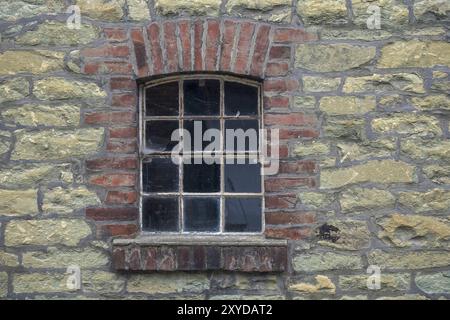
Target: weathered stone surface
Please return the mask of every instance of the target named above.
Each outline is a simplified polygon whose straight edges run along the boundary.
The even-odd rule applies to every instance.
[[[338,88],[340,84],[341,79],[339,78],[331,78],[311,76],[304,76],[303,79],[303,90],[306,92],[323,92],[336,91]]]
[[[334,199],[335,198],[331,195],[326,193],[310,192],[302,192],[298,194],[298,199],[300,200],[301,204],[308,207],[308,208],[315,209],[322,209],[328,207],[333,203]]]
[[[299,143],[294,146],[292,150],[293,157],[294,156],[301,157],[305,157],[313,155],[315,156],[328,154],[330,151],[330,147],[328,144],[315,141],[311,143]]]
[[[295,96],[294,99],[294,108],[303,109],[311,109],[315,107],[316,100],[315,97],[311,96]]]
[[[383,96],[379,98],[379,103],[380,107],[387,109],[394,108],[401,106],[403,103],[403,96],[396,94],[391,94],[389,95]]]
[[[37,200],[37,190],[31,189],[29,190],[0,190],[0,216],[13,216],[30,215],[34,215],[38,213]]]
[[[51,106],[47,105],[25,105],[20,107],[10,108],[1,113],[3,117],[6,121],[16,123],[25,126],[78,126],[80,122],[80,109],[78,106],[68,105]]]
[[[56,220],[28,220],[20,221],[18,220],[7,223],[5,231],[5,242],[6,246],[32,245],[63,245],[74,246],[78,245],[79,241],[91,234],[91,230],[87,223],[83,220],[74,219],[68,220]]]
[[[446,271],[441,272],[431,273],[419,273],[415,278],[415,282],[418,288],[424,292],[428,294],[450,294],[450,272]]]
[[[326,223],[316,229],[316,237],[318,240],[318,244],[328,247],[345,250],[360,250],[369,246],[370,238],[370,234],[366,222],[353,220],[328,220]]]
[[[5,272],[0,272],[0,297],[2,298],[7,296],[8,292],[8,274]]]
[[[378,67],[383,68],[423,67],[432,67],[436,65],[450,66],[450,57],[448,53],[450,50],[450,43],[436,41],[432,42],[414,41],[407,41],[405,42],[395,42],[384,47],[381,51],[381,57],[378,63]]]
[[[37,293],[64,292],[68,292],[76,290],[75,288],[70,289],[70,286],[67,286],[68,274],[60,273],[40,273],[20,274],[16,273],[13,277],[13,289],[14,293]]]
[[[320,31],[321,39],[328,40],[355,40],[372,41],[383,40],[391,37],[392,35],[391,33],[384,30],[354,29],[343,29],[327,28]]]
[[[299,254],[294,256],[293,263],[293,267],[295,271],[300,272],[310,272],[338,270],[350,270],[361,269],[363,266],[361,259],[358,255],[339,254],[330,252],[325,253],[307,254]]]
[[[450,184],[450,165],[431,165],[423,168],[424,173],[429,179],[435,183],[440,184]]]
[[[382,273],[380,279],[380,290],[385,291],[404,291],[410,289],[410,274],[390,274]],[[370,274],[364,275],[357,275],[339,276],[339,285],[341,289],[346,291],[351,290],[370,290],[367,284]]]
[[[42,183],[46,183],[52,181],[61,181],[70,183],[73,179],[70,165],[42,165],[44,164],[36,165],[31,164],[29,165],[19,165],[0,169],[0,185],[10,188],[18,187],[33,186]]]
[[[448,77],[450,75],[447,73],[442,71],[436,70],[438,71],[433,71],[432,76],[433,74],[433,79],[443,79]]]
[[[438,93],[446,93],[450,92],[450,81],[434,81],[430,87],[431,91]]]
[[[387,184],[394,183],[408,183],[415,182],[417,178],[415,172],[415,167],[400,161],[388,160],[381,160],[377,161],[371,161],[364,164],[358,165],[351,167],[333,170],[329,169],[322,171],[320,179],[321,188],[338,188],[350,184],[368,182]]]
[[[352,0],[352,7],[354,16],[353,20],[355,24],[367,27],[367,20],[373,15],[372,11],[368,10],[370,6],[376,6],[380,8],[381,18],[381,28],[385,28],[387,26],[391,27],[395,27],[403,25],[407,25],[409,20],[409,11],[407,5],[403,4],[402,0],[375,0],[371,1],[363,0]]]
[[[149,20],[150,18],[150,14],[148,6],[147,0],[127,0],[128,8],[128,16],[134,21],[142,21]]]
[[[343,24],[347,22],[347,11],[346,4],[345,0],[324,0],[320,1],[314,0],[299,0],[297,4],[297,11],[300,16],[306,24]]]
[[[225,8],[230,15],[242,17],[248,17],[250,13],[253,17],[256,13],[256,18],[266,20],[277,22],[288,21],[290,17],[291,9],[291,2],[288,0],[231,0],[226,3]]]
[[[430,268],[447,267],[450,263],[450,254],[445,251],[440,252],[436,251],[427,251],[405,252],[394,251],[392,252],[384,252],[380,250],[376,250],[368,253],[368,260],[369,264],[376,265],[383,269],[398,269],[402,270],[407,269],[417,269]]]
[[[77,81],[71,81],[61,78],[47,78],[35,82],[34,89],[34,93],[37,98],[44,100],[53,100],[76,99],[100,99],[106,97],[106,93],[94,83],[89,83]]]
[[[384,190],[355,187],[347,190],[342,193],[340,200],[341,209],[343,213],[365,212],[366,210],[370,210],[389,207],[393,207],[395,204],[395,197],[389,192]]]
[[[440,211],[444,211],[450,209],[450,191],[438,189],[434,189],[426,192],[403,192],[399,193],[399,203],[404,206],[416,212]]]
[[[19,73],[28,73],[37,74],[60,70],[62,69],[64,65],[63,61],[64,53],[51,51],[39,50],[35,50],[33,51],[6,51],[0,54],[0,75],[13,75]]]
[[[405,295],[397,296],[391,296],[379,297],[375,300],[392,300],[396,301],[401,300],[405,300],[409,301],[416,300],[430,300],[426,297],[418,294],[403,294]]]
[[[335,294],[336,290],[336,287],[332,281],[326,276],[321,275],[317,275],[315,278],[316,283],[313,284],[309,283],[297,283],[289,285],[289,290],[292,291],[302,293],[326,293]]]
[[[331,44],[327,45],[321,44],[303,44],[298,46],[296,53],[296,67],[307,69],[313,71],[321,72],[342,71],[352,69],[366,64],[374,58],[376,52],[375,47],[369,47],[346,44]]]
[[[342,163],[356,161],[367,160],[371,158],[389,158],[393,156],[396,151],[396,138],[382,138],[384,139],[370,140],[363,140],[360,142],[338,143],[337,145],[338,151],[340,155],[340,162]]]
[[[447,161],[450,160],[450,141],[444,140],[435,140],[413,139],[408,140],[401,142],[401,151],[408,156],[415,159],[424,160],[443,160]]]
[[[218,15],[220,9],[221,1],[219,0],[189,0],[191,1],[183,0],[178,1],[166,0],[155,0],[155,7],[158,13],[163,15],[180,14],[184,12],[188,13],[190,15],[209,15],[213,16]]]
[[[405,135],[414,135],[422,137],[426,136],[431,137],[437,136],[442,134],[439,121],[436,117],[418,114],[407,113],[403,114],[394,114],[387,117],[372,119],[372,128],[375,132],[384,133],[395,133]]]
[[[0,82],[0,103],[19,100],[24,98],[29,95],[29,85],[28,81],[24,78],[14,78],[16,79],[7,80]]]
[[[375,97],[371,96],[365,97],[333,96],[331,97],[324,97],[320,100],[320,104],[319,106],[320,110],[330,115],[360,115],[374,110],[376,106],[376,102]]]
[[[347,78],[344,84],[343,91],[346,93],[362,92],[377,93],[396,91],[402,91],[414,93],[425,93],[423,79],[416,74],[408,73],[397,73],[395,74],[375,74],[370,76],[352,77]]]
[[[54,159],[63,159],[67,158],[87,155],[98,150],[103,140],[104,128],[90,128],[88,129],[79,129],[70,131],[46,130],[38,132],[29,132],[22,130],[16,131],[16,146],[12,154],[12,159],[17,160],[24,159],[31,160]]]
[[[33,18],[41,14],[52,14],[60,12],[64,9],[65,5],[64,0],[53,0],[49,1],[31,0],[13,0],[15,1],[7,0],[0,0],[0,6],[2,9],[0,12],[0,20],[4,20],[12,22],[24,18]]]
[[[29,45],[33,46],[36,45],[59,46],[74,46],[88,43],[99,37],[99,32],[97,28],[91,25],[85,24],[81,24],[80,29],[72,29],[68,28],[66,23],[54,21],[47,21],[37,26],[36,29],[27,32],[17,38],[16,42],[23,45]]]
[[[85,15],[94,19],[102,20],[107,21],[120,21],[124,14],[123,9],[125,2],[124,0],[76,0],[75,4],[79,6],[81,12]]]
[[[101,203],[96,193],[88,190],[85,186],[80,186],[76,188],[64,189],[61,187],[57,187],[44,192],[44,197],[42,206],[42,210],[46,213],[51,213],[66,214],[87,207],[96,205]]]
[[[9,151],[11,143],[11,133],[8,131],[0,130],[0,155],[2,155],[5,153]]]
[[[419,246],[424,247],[448,247],[450,238],[450,224],[448,220],[443,218],[442,219],[431,217],[415,215],[405,215],[395,214],[394,215],[381,219],[378,224],[381,228],[379,235],[380,238],[393,245],[399,247]]]
[[[443,0],[416,0],[414,3],[414,14],[417,20],[422,21],[447,20],[449,19],[450,5],[449,1]]]
[[[169,273],[171,274],[159,274],[137,275],[132,275],[128,281],[127,290],[130,292],[138,292],[152,294],[157,294],[180,293],[186,292],[195,293],[200,293],[208,289],[209,285],[209,281],[205,274]]]
[[[431,95],[424,97],[415,97],[411,98],[411,102],[413,106],[419,109],[424,111],[445,110],[450,110],[450,98],[446,95],[441,94],[443,95]]]
[[[81,267],[79,268],[93,268],[106,266],[109,262],[109,256],[99,249],[87,248],[62,249],[51,247],[45,252],[41,251],[27,252],[23,253],[22,263],[24,267],[29,268],[66,268],[71,265],[76,265]]]
[[[125,276],[123,275],[108,272],[100,271],[88,271],[83,273],[83,289],[87,292],[93,292],[102,294],[113,293],[118,293],[124,289],[125,283]]]
[[[18,256],[16,254],[12,254],[4,251],[0,251],[0,267],[17,267],[19,264]]]
[[[353,140],[358,140],[356,141],[364,140],[366,136],[366,132],[364,120],[360,119],[338,119],[328,118],[326,124],[324,127],[325,136],[331,138],[337,138]]]

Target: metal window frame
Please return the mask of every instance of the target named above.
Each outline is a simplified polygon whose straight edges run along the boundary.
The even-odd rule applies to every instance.
[[[263,234],[265,229],[265,223],[264,172],[264,163],[259,162],[261,169],[261,193],[235,193],[225,192],[225,181],[224,176],[226,152],[224,146],[225,120],[229,119],[250,120],[257,120],[259,127],[258,151],[242,152],[235,152],[235,157],[256,156],[260,159],[262,144],[264,140],[263,134],[264,122],[262,101],[263,97],[262,83],[255,80],[228,75],[201,73],[197,74],[176,75],[148,81],[139,86],[139,164],[139,207],[140,229],[142,235],[195,235],[246,236],[259,236]],[[145,152],[145,123],[152,120],[178,120],[180,129],[184,128],[183,120],[219,120],[221,135],[221,152],[217,153],[220,157],[220,192],[206,193],[188,193],[183,191],[183,162],[179,166],[179,181],[178,192],[161,192],[149,193],[143,191],[142,180],[142,166],[147,158],[158,157],[170,157],[171,152]],[[184,99],[183,84],[184,80],[220,80],[220,116],[184,116]],[[226,196],[253,198],[261,198],[261,230],[257,232],[225,232],[225,200]],[[184,231],[184,199],[186,197],[220,197],[220,220],[219,231]],[[143,198],[148,196],[159,197],[177,197],[179,208],[178,218],[179,222],[179,231],[147,231],[143,229]],[[179,114],[175,116],[145,116],[145,92],[147,88],[160,85],[178,80],[179,88]],[[225,81],[230,82],[235,82],[258,88],[258,112],[256,116],[226,116],[224,100],[225,95],[224,86]],[[192,157],[201,156],[203,152],[193,152]]]

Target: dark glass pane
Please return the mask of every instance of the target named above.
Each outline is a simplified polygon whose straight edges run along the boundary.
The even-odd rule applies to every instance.
[[[230,116],[241,115],[258,115],[258,88],[234,82],[225,82],[224,86],[225,96],[224,95],[225,103],[225,114]]]
[[[211,141],[203,141],[203,135],[207,129],[216,129],[220,130],[220,122],[219,120],[184,120],[184,128],[190,133],[191,137],[191,150],[196,151],[200,151],[205,150],[206,146],[210,145],[215,140],[212,137]],[[217,135],[218,141],[216,142],[220,150],[220,131],[219,131]],[[201,148],[195,144],[196,139],[200,139],[197,141],[201,141]],[[200,132],[200,134],[197,133]]]
[[[239,164],[238,159],[234,159],[234,164],[225,164],[225,192],[243,192],[248,193],[253,192],[257,193],[261,192],[261,171],[259,163],[249,163],[248,159],[244,159],[246,160],[245,164]]]
[[[220,215],[220,202],[218,197],[210,198],[193,198],[189,197],[184,199],[184,227],[185,231],[207,231],[214,232],[219,231]]]
[[[146,107],[146,116],[175,116],[179,115],[179,89],[178,82],[173,82],[169,83],[163,84],[151,87],[146,89],[146,95],[145,99]]]
[[[143,192],[178,192],[179,188],[179,172],[178,165],[174,164],[171,158],[152,158],[144,161],[142,166]]]
[[[225,198],[225,232],[260,232],[262,228],[262,198]]]
[[[179,143],[176,141],[171,141],[172,134],[175,130],[179,128],[179,122],[170,120],[171,121],[166,121],[162,120],[155,121],[147,121],[145,126],[146,142],[146,147],[150,151],[156,152],[165,151],[170,151]]]
[[[259,135],[258,128],[259,130],[258,120],[225,120],[225,146],[227,151],[232,152],[255,151],[257,150],[259,142]],[[227,130],[233,130],[230,132]]]
[[[194,159],[192,159],[190,164],[184,164],[184,169],[183,186],[185,192],[206,192],[211,193],[220,191],[220,164],[206,164],[202,162],[201,164],[195,164]]]
[[[142,201],[143,201],[143,229],[146,231],[179,231],[179,221],[178,216],[179,206],[178,197],[160,198],[156,198],[144,197]]]
[[[184,111],[185,115],[219,115],[220,111],[220,80],[186,80],[184,83]]]

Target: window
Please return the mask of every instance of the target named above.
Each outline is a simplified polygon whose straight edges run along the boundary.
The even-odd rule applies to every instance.
[[[140,160],[141,168],[140,199],[141,223],[143,232],[157,233],[253,234],[262,232],[264,227],[263,214],[264,209],[262,168],[258,160],[259,144],[259,130],[262,126],[260,82],[228,76],[204,75],[185,75],[152,81],[141,87],[140,134]],[[183,146],[183,152],[176,151],[179,146]]]

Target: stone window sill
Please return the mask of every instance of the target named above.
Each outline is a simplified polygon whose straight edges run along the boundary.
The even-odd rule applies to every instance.
[[[113,267],[119,271],[199,271],[216,270],[250,272],[284,272],[287,267],[287,240],[266,239],[261,236],[200,236],[196,235],[182,236],[158,236],[141,236],[134,239],[116,239],[113,243]]]

